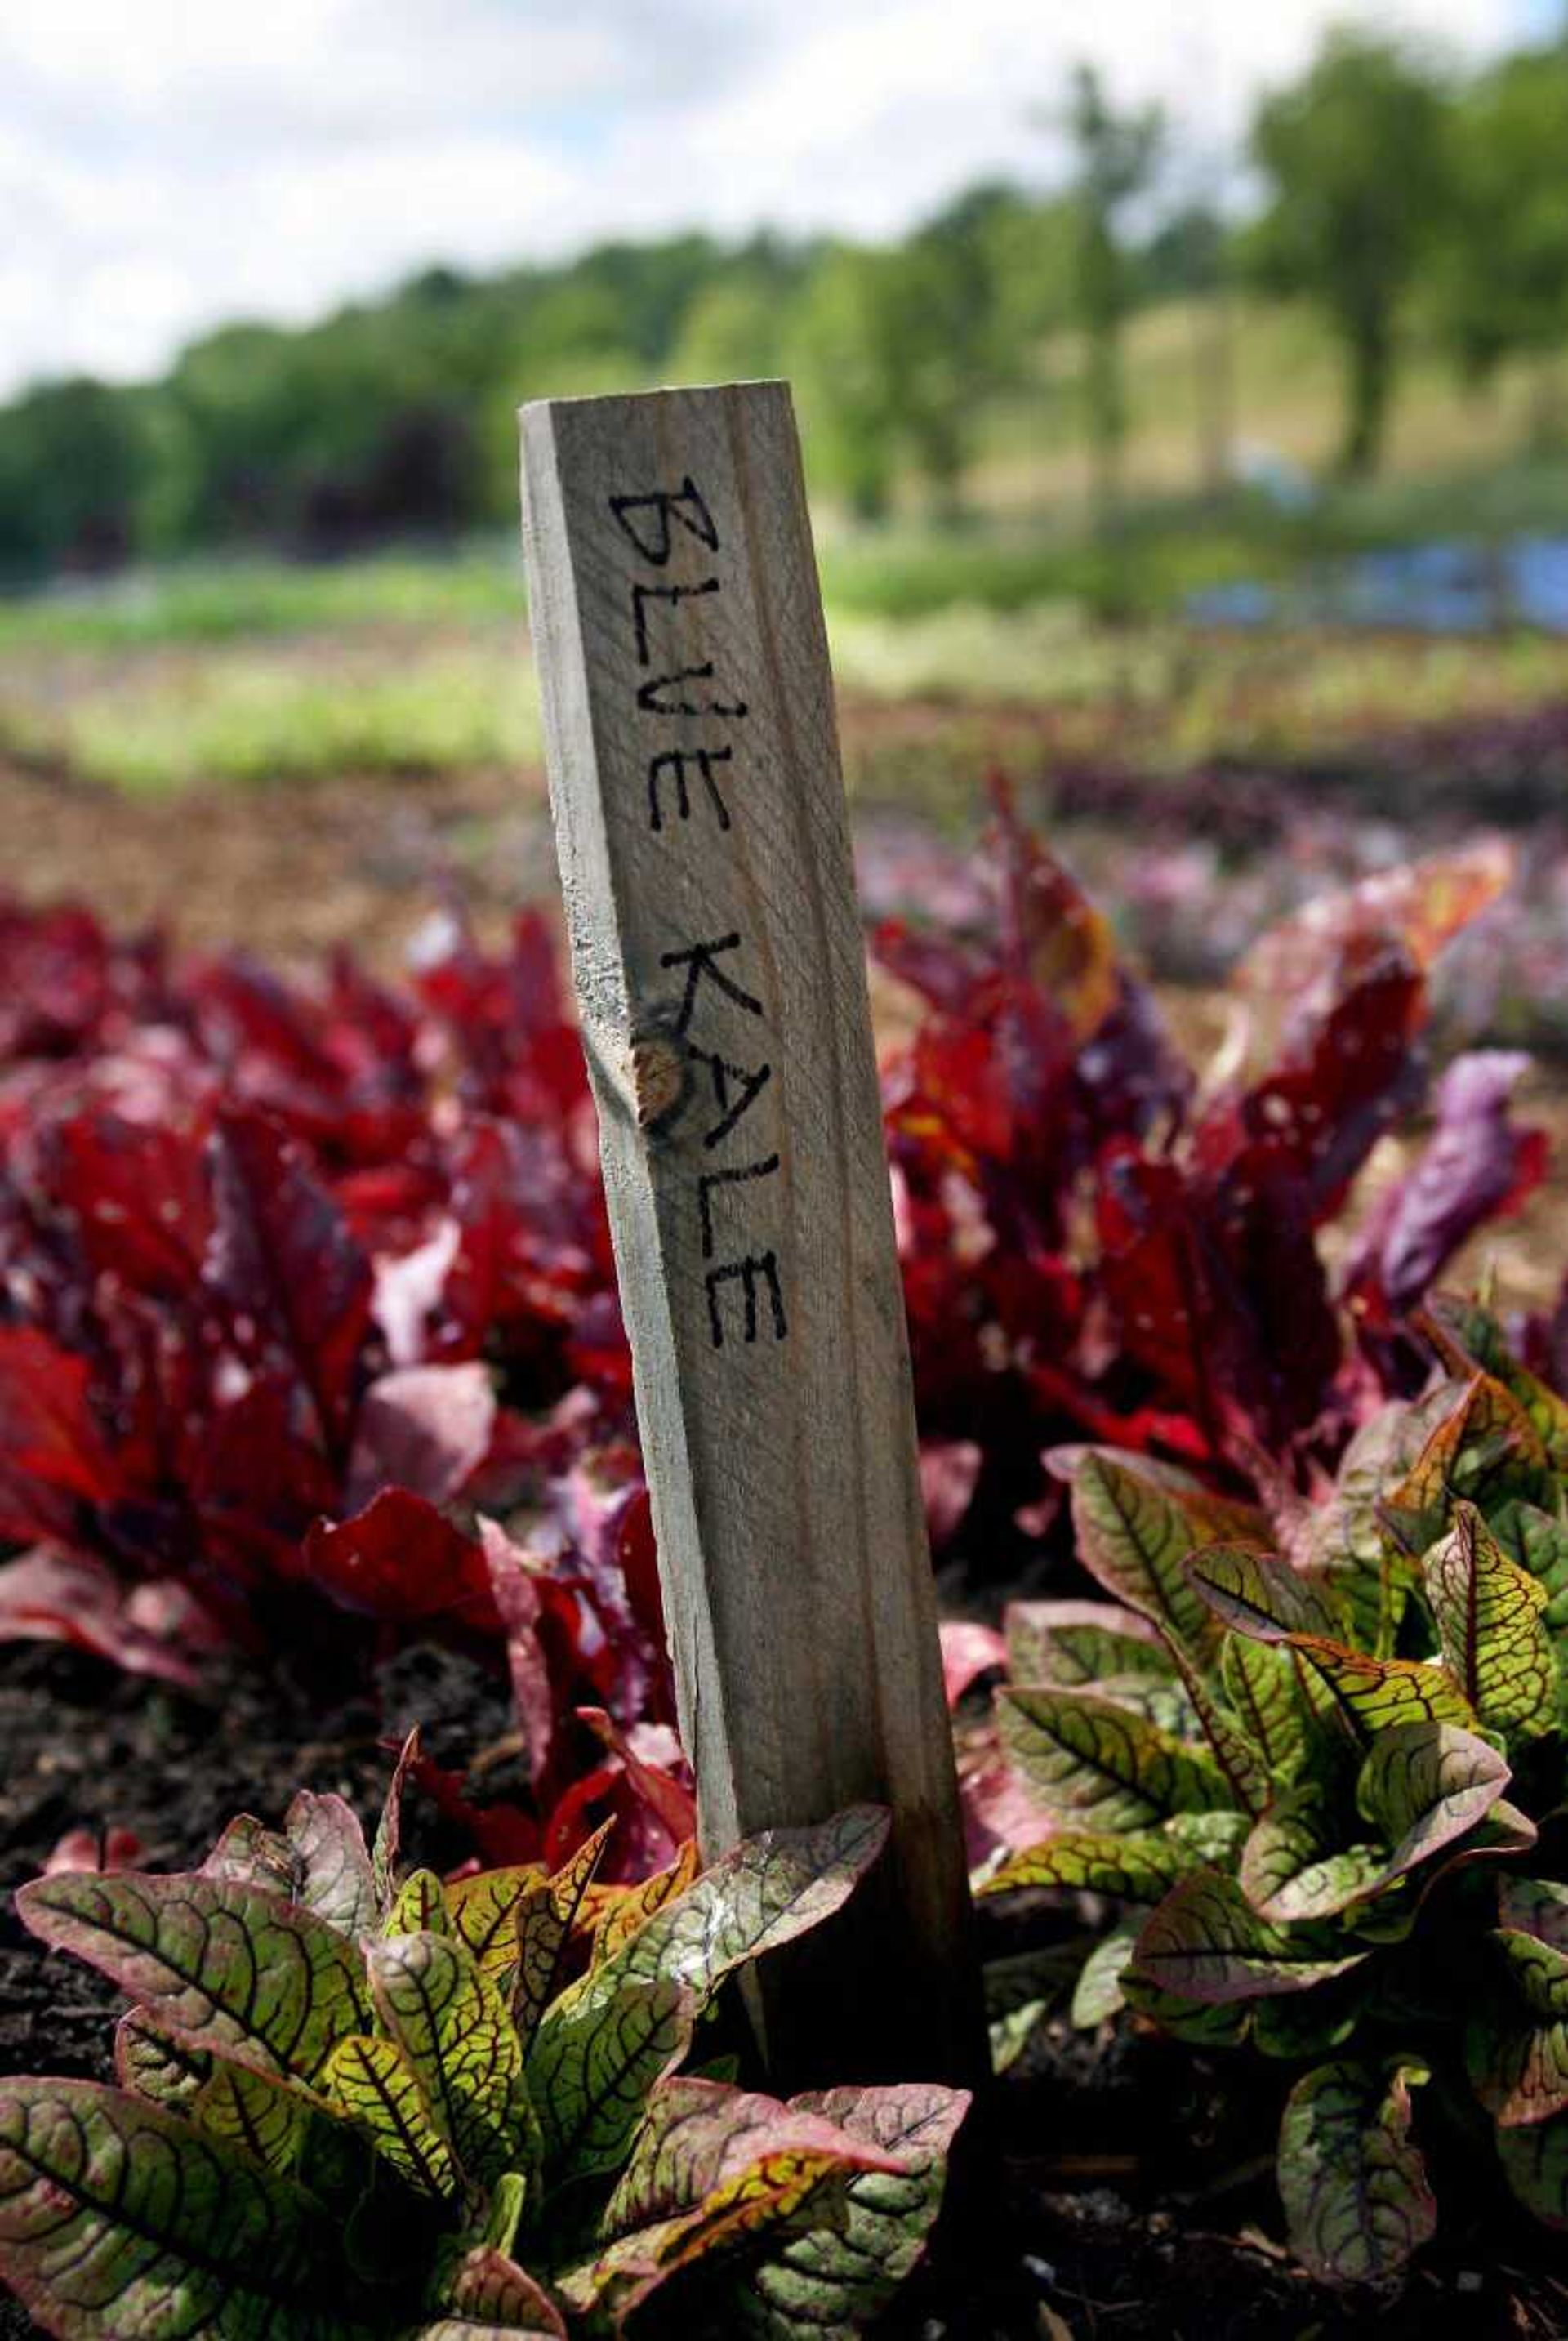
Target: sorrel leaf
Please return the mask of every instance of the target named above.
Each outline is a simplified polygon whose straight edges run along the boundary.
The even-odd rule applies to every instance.
[[[103,1970],[134,1999],[146,2003],[162,2027],[197,2047],[208,2047],[265,2073],[314,2085],[338,2039],[369,2027],[370,2011],[362,1983],[362,1966],[351,1944],[322,1918],[252,1887],[195,1874],[167,1876],[70,1873],[31,1882],[17,1891],[17,1908],[33,1933]]]
[[[1141,1928],[1135,1951],[1132,1970],[1147,1983],[1180,1997],[1207,2003],[1224,2003],[1304,1990],[1360,1965],[1369,1953],[1325,1928],[1273,1926],[1251,1908],[1237,1884],[1216,1869],[1200,1869],[1178,1883]]]
[[[502,1996],[463,1944],[445,1935],[423,1931],[372,1943],[366,1955],[375,2008],[418,2084],[435,2127],[450,2144],[461,2169],[482,2184],[491,2184],[508,2170],[526,2168],[530,2154],[521,2043]]]
[[[1228,1802],[1226,1781],[1210,1757],[1105,1698],[1086,1692],[1018,1689],[998,1695],[998,1717],[1003,1745],[1041,1801],[1092,1829],[1142,1830],[1179,1811],[1221,1808]]]
[[[1445,1664],[1484,1724],[1502,1733],[1533,1738],[1551,1728],[1555,1710],[1558,1665],[1542,1614],[1547,1601],[1546,1587],[1507,1556],[1472,1504],[1455,1503],[1451,1531],[1426,1553],[1424,1563],[1425,1589]]]
[[[1280,2183],[1293,2249],[1319,2280],[1335,2286],[1385,2286],[1399,2276],[1411,2256],[1434,2233],[1436,2214],[1422,2156],[1411,2138],[1411,2088],[1427,2080],[1426,2068],[1415,2063],[1396,2063],[1385,2073],[1368,2062],[1346,2058],[1317,2068],[1296,2085],[1288,2099],[1281,2127],[1279,2157]]]
[[[1198,1857],[1174,1837],[1152,1832],[1117,1834],[1067,1831],[1013,1856],[987,1875],[978,1890],[988,1897],[1026,1888],[1066,1888],[1101,1893],[1136,1902],[1156,1902],[1171,1884],[1198,1863]]]
[[[193,2127],[165,2108],[124,2092],[85,2081],[20,2079],[0,2082],[0,2272],[47,2328],[69,2341],[153,2341],[173,2330],[214,2329],[239,2341],[263,2341],[282,2327],[303,2341],[350,2341],[354,2328],[331,2304],[334,2239],[311,2198],[230,2145]]]

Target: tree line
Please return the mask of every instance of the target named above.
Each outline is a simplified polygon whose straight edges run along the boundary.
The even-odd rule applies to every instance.
[[[1154,110],[1120,110],[1087,66],[1041,123],[1065,134],[1066,173],[1045,193],[999,182],[974,187],[892,246],[761,235],[737,245],[700,234],[602,245],[570,264],[481,278],[439,268],[304,331],[237,323],[195,342],[158,384],[115,387],[85,378],[40,384],[0,411],[0,574],[11,581],[187,550],[264,544],[313,554],[510,522],[515,503],[514,408],[520,397],[787,372],[803,403],[816,486],[868,520],[887,513],[900,481],[918,476],[938,510],[957,511],[978,439],[998,402],[1027,393],[1050,336],[1077,336],[1081,422],[1102,519],[1115,522],[1126,419],[1123,326],[1139,305],[1180,294],[1221,312],[1231,289],[1246,286],[1314,305],[1338,345],[1345,385],[1340,469],[1364,474],[1378,463],[1409,332],[1416,323],[1477,383],[1516,354],[1553,355],[1568,339],[1568,41],[1522,51],[1465,75],[1411,45],[1344,29],[1329,35],[1305,74],[1260,100],[1246,139],[1246,202],[1176,203],[1180,128]],[[1224,415],[1214,430],[1213,485],[1225,467]]]

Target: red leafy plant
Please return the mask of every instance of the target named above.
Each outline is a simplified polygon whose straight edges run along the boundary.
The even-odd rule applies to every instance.
[[[831,1916],[883,1847],[886,1815],[863,1806],[813,1829],[770,1831],[701,1871],[691,1846],[637,1888],[597,1883],[602,1829],[565,1867],[483,1870],[447,1885],[428,1870],[399,1870],[396,1788],[372,1849],[341,1798],[303,1792],[278,1831],[242,1816],[194,1874],[58,1874],[21,1889],[19,1909],[35,1934],[106,1971],[133,2002],[116,2034],[117,2085],[25,2078],[0,2081],[0,2274],[61,2341],[202,2328],[223,2336],[349,2336],[643,2332],[850,2336],[879,2312],[920,2256],[967,2097],[938,2086],[832,2088],[783,2101],[737,2087],[720,2063],[681,2073],[725,1977]]]
[[[1349,1248],[1337,1226],[1374,1146],[1420,1105],[1426,1087],[1429,976],[1437,954],[1506,884],[1507,860],[1489,847],[1383,874],[1293,918],[1257,944],[1231,979],[1226,1047],[1203,1074],[1178,1050],[1153,997],[1119,956],[1109,923],[1022,825],[1002,792],[986,857],[995,924],[968,941],[888,921],[874,937],[881,962],[924,1002],[918,1028],[888,1069],[888,1117],[922,1433],[969,1443],[981,1468],[978,1504],[993,1523],[1012,1509],[1035,1530],[1057,1502],[1039,1453],[1061,1436],[1087,1436],[1220,1472],[1259,1446],[1294,1474],[1332,1462],[1368,1403],[1405,1387],[1413,1352],[1402,1329],[1433,1278],[1484,1220],[1515,1208],[1543,1173],[1544,1139],[1511,1123],[1507,1099],[1523,1061],[1487,1055],[1458,1060],[1438,1091],[1436,1129],[1412,1172]]]
[[[1568,2228],[1568,1882],[1560,1828],[1568,1748],[1568,1402],[1517,1360],[1494,1315],[1475,1302],[1436,1299],[1421,1326],[1437,1362],[1428,1389],[1383,1409],[1356,1433],[1326,1499],[1310,1504],[1274,1487],[1268,1510],[1215,1498],[1180,1469],[1103,1447],[1062,1451],[1079,1556],[1107,1601],[1015,1605],[1007,1622],[1010,1683],[997,1697],[1001,1740],[1036,1810],[1035,1841],[988,1868],[983,1894],[1035,1890],[1070,1911],[1087,1892],[1108,1918],[1077,1947],[1071,2019],[1091,2028],[1125,2012],[1205,2048],[1246,2048],[1296,2070],[1280,2127],[1279,2181],[1292,2243],[1313,2273],[1338,2285],[1392,2286],[1435,2225],[1424,2143],[1445,2143],[1473,2173],[1484,2153],[1525,2208],[1551,2226]]]

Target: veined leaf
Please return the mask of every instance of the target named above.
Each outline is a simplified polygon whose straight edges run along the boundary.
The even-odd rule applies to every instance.
[[[115,2035],[115,2068],[122,2085],[150,2100],[179,2111],[205,2132],[243,2147],[271,2170],[287,2175],[297,2170],[313,2117],[309,2102],[301,2094],[247,2066],[233,2063],[208,2049],[191,2048],[161,2031],[152,2010],[137,2007],[122,2018]]]
[[[618,2167],[641,2117],[645,2097],[656,2083],[669,2076],[689,2048],[699,2007],[698,1995],[670,1977],[623,1980],[610,1993],[557,2001],[537,2029],[530,2051],[526,2076],[541,2127],[546,2173],[559,2186]]]
[[[735,1848],[680,1895],[655,1910],[629,1941],[552,2002],[538,2027],[529,2051],[528,2073],[543,2125],[546,2153],[558,2182],[615,2167],[636,2124],[642,2097],[683,2055],[694,2019],[721,1979],[732,1969],[809,1929],[839,1908],[887,1841],[888,1816],[881,1808],[854,1807],[816,1828],[770,1830]]]
[[[1427,1552],[1423,1565],[1427,1596],[1446,1667],[1484,1723],[1503,1733],[1518,1732],[1533,1738],[1550,1728],[1554,1718],[1558,1665],[1542,1614],[1548,1598],[1544,1585],[1506,1556],[1473,1505],[1455,1502],[1451,1532]]]
[[[1447,1529],[1454,1499],[1474,1502],[1484,1515],[1511,1498],[1537,1505],[1549,1501],[1553,1482],[1543,1444],[1528,1414],[1501,1381],[1480,1373],[1463,1388],[1456,1404],[1433,1430],[1407,1477],[1384,1499],[1384,1514],[1412,1552],[1424,1553]]]
[[[1314,1637],[1300,1634],[1288,1639],[1362,1733],[1370,1734],[1419,1723],[1449,1724],[1472,1731],[1478,1718],[1462,1691],[1443,1668],[1427,1662],[1398,1659],[1374,1659]]]
[[[1170,1676],[1171,1664],[1156,1629],[1134,1610],[1112,1604],[1084,1601],[1010,1602],[1003,1614],[1009,1676],[1016,1684],[1047,1684],[1068,1688],[1100,1682],[1108,1678],[1146,1673],[1157,1679]]]
[[[106,1972],[134,2000],[145,2002],[163,2028],[272,2075],[284,2075],[314,2086],[338,2039],[368,2028],[370,2011],[362,1983],[362,1961],[352,1944],[322,1918],[252,1887],[194,1874],[166,1876],[67,1873],[33,1881],[17,1891],[17,1909],[34,1933]]]
[[[434,2321],[418,2327],[421,2341],[480,2341],[486,2334],[542,2336],[542,2341],[564,2341],[567,2328],[558,2308],[540,2285],[501,2249],[487,2244],[464,2247],[445,2257],[428,2307]]]
[[[1553,1471],[1568,1477],[1568,1402],[1527,1370],[1513,1355],[1501,1321],[1478,1301],[1444,1293],[1428,1296],[1423,1319],[1452,1370],[1469,1378],[1479,1368],[1503,1384],[1523,1409],[1541,1439]]]
[[[371,1853],[372,1880],[379,1911],[389,1908],[396,1889],[401,1843],[402,1804],[407,1776],[422,1751],[418,1726],[409,1731],[401,1749],[373,1838]]]
[[[517,1969],[512,1989],[513,2017],[525,2048],[557,1988],[564,1951],[614,1824],[607,1821],[555,1876],[524,1892],[516,1912]]]
[[[1279,1643],[1296,1634],[1310,1634],[1335,1640],[1343,1631],[1343,1613],[1320,1587],[1283,1559],[1257,1548],[1216,1544],[1196,1550],[1187,1565],[1188,1579],[1206,1610],[1234,1632],[1265,1644]]]
[[[1220,1683],[1243,1730],[1261,1755],[1272,1778],[1288,1784],[1306,1759],[1311,1739],[1311,1710],[1301,1682],[1301,1662],[1291,1650],[1233,1633],[1224,1642],[1220,1669]]]
[[[1510,1502],[1493,1514],[1488,1526],[1509,1557],[1542,1584],[1546,1599],[1542,1616],[1550,1633],[1559,1636],[1568,1630],[1568,1525],[1533,1505]]]
[[[1028,1888],[1079,1888],[1134,1901],[1156,1902],[1178,1878],[1197,1865],[1198,1857],[1173,1838],[1158,1832],[1120,1833],[1064,1832],[1010,1857],[978,1888],[980,1895],[990,1896]]]
[[[1368,2061],[1345,2059],[1320,2067],[1297,2084],[1287,2101],[1279,2135],[1279,2179],[1292,2246],[1314,2276],[1330,2285],[1381,2286],[1396,2280],[1411,2257],[1434,2233],[1435,2211],[1422,2157],[1411,2139],[1410,2090],[1429,2077],[1419,2063],[1397,2063],[1384,2072]]]
[[[1533,1936],[1554,1949],[1568,1954],[1568,1886],[1551,1880],[1509,1877],[1500,1884],[1498,1899],[1500,1925],[1504,1928]]]
[[[1352,2037],[1364,2014],[1374,1987],[1366,1968],[1322,1984],[1308,1993],[1274,1997],[1257,2002],[1252,2011],[1252,2041],[1261,2054],[1296,2063],[1330,2055]]]
[[[1128,1608],[1156,1625],[1171,1627],[1201,1662],[1213,1655],[1219,1640],[1214,1616],[1194,1591],[1184,1565],[1195,1550],[1225,1539],[1263,1534],[1262,1515],[1209,1494],[1194,1484],[1181,1485],[1142,1461],[1090,1449],[1082,1453],[1072,1474],[1072,1512],[1079,1558],[1097,1581]]]
[[[322,2216],[303,2192],[227,2144],[142,2097],[85,2081],[26,2079],[0,2082],[0,2273],[50,2330],[70,2341],[160,2341],[170,2334],[209,2331],[227,2341],[265,2341],[283,2330],[303,2341],[352,2341],[352,2329],[329,2306],[333,2240]]]
[[[382,1932],[389,1937],[422,1931],[452,1936],[456,1932],[442,1881],[430,1869],[415,1869],[407,1878],[396,1892],[382,1924]]]
[[[378,1903],[369,1855],[357,1817],[341,1797],[302,1790],[292,1799],[282,1831],[272,1830],[248,1814],[230,1821],[203,1866],[201,1875],[255,1887],[297,1903],[352,1938],[371,1930],[377,1923]]]
[[[500,1990],[463,1944],[452,1938],[424,1931],[375,1942],[368,1948],[368,1966],[376,2008],[415,2078],[436,2127],[452,2147],[461,2167],[471,2177],[487,2186],[507,2170],[526,2167],[529,2159],[521,2044]]]
[[[1357,1783],[1357,1806],[1391,1848],[1387,1876],[1403,1874],[1464,1836],[1496,1807],[1512,1777],[1507,1761],[1489,1742],[1450,1724],[1417,1724],[1394,1727],[1374,1735]]]
[[[1044,1803],[1093,1828],[1116,1831],[1144,1829],[1181,1809],[1222,1809],[1229,1800],[1226,1781],[1210,1756],[1109,1701],[1089,1693],[1043,1689],[1005,1689],[997,1695],[997,1713],[1003,1746]]]
[[[695,1881],[701,1867],[696,1840],[688,1840],[680,1848],[674,1862],[646,1879],[618,1893],[599,1923],[594,1938],[593,1962],[599,1965],[624,1946],[659,1908],[686,1891]]]
[[[482,1871],[470,1878],[454,1880],[444,1889],[454,1929],[491,1978],[503,1982],[517,1964],[517,1919],[523,1897],[546,1882],[547,1874],[542,1865],[535,1864]]]
[[[811,1929],[839,1908],[885,1846],[889,1821],[884,1808],[867,1805],[850,1808],[819,1827],[769,1830],[738,1847],[706,1870],[686,1891],[656,1909],[617,1953],[575,1984],[556,2008],[610,1997],[625,1982],[669,1978],[697,1994],[701,2003],[731,1969]]]
[[[437,2127],[422,2084],[394,2041],[384,2037],[358,2035],[339,2043],[326,2069],[325,2083],[331,2101],[365,2134],[380,2155],[415,2189],[435,2199],[461,2199],[464,2187],[449,2141]]]
[[[1245,2037],[1254,2015],[1250,2005],[1239,2000],[1224,2003],[1206,2001],[1167,1990],[1143,1977],[1129,1964],[1121,1977],[1122,1997],[1128,2007],[1176,2039],[1196,2047],[1211,2049],[1236,2047]]]
[[[1262,1919],[1289,1923],[1331,1917],[1377,1888],[1387,1878],[1387,1854],[1382,1845],[1367,1842],[1345,1845],[1320,1784],[1307,1780],[1285,1790],[1259,1819],[1248,1838],[1241,1860],[1240,1883],[1248,1903]]]
[[[1178,1882],[1141,1928],[1135,1952],[1133,1972],[1155,1986],[1184,1998],[1219,2003],[1303,1990],[1358,1966],[1369,1954],[1363,1948],[1345,1950],[1345,1938],[1319,1927],[1278,1927],[1261,1918],[1250,1907],[1237,1884],[1218,1871],[1205,1868]]]
[[[1503,1988],[1475,2008],[1466,2037],[1466,2057],[1476,2095],[1503,2127],[1540,2123],[1568,2109],[1568,1955],[1532,1934],[1504,1928],[1492,1937],[1503,1966]]]

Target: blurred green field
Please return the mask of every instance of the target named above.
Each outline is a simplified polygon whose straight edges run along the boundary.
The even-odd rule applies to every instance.
[[[1139,759],[1175,765],[1227,754],[1300,753],[1348,730],[1518,712],[1568,694],[1568,645],[1522,631],[1474,640],[1213,635],[1183,622],[1193,592],[1238,581],[1287,582],[1335,555],[1440,537],[1489,541],[1568,525],[1568,458],[1521,453],[1551,385],[1543,366],[1507,368],[1484,401],[1465,396],[1435,354],[1413,351],[1384,476],[1283,510],[1254,490],[1206,500],[1196,493],[1213,319],[1179,302],[1141,314],[1129,328],[1126,516],[1110,542],[1088,528],[1075,343],[1064,335],[1044,345],[1032,393],[997,409],[972,472],[967,514],[958,524],[924,515],[912,485],[885,527],[853,529],[829,505],[817,514],[825,594],[839,686],[849,699],[1056,710],[1066,749],[1128,742]],[[130,790],[535,763],[540,753],[538,699],[526,647],[521,563],[514,541],[498,536],[448,552],[413,550],[329,566],[251,559],[150,569],[0,603],[0,752],[16,762]],[[1308,472],[1325,464],[1335,423],[1335,355],[1305,312],[1236,303],[1231,329],[1235,443]]]

